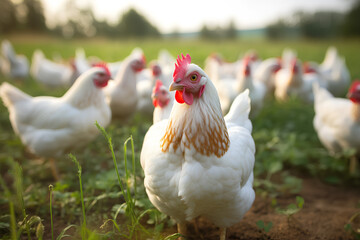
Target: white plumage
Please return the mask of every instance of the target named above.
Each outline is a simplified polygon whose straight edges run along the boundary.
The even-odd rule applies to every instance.
[[[173,96],[163,84],[160,80],[157,80],[152,92],[151,96],[154,107],[155,107],[153,113],[153,122],[154,124],[162,120],[167,119],[169,118],[173,105],[174,96]]]
[[[313,121],[314,127],[322,144],[332,153],[336,153],[353,148],[360,154],[360,84],[358,81],[353,83],[352,87],[350,88],[349,95],[350,99],[336,98],[327,90],[316,85],[314,85],[314,90],[315,100],[314,104],[315,112],[315,116]]]
[[[216,86],[219,94],[221,106],[223,110],[223,113],[227,113],[227,112],[236,96],[240,93],[247,89],[250,91],[249,96],[251,100],[251,116],[253,117],[257,115],[263,107],[263,103],[267,90],[265,85],[263,82],[254,80],[253,77],[251,67],[252,62],[246,59],[247,60],[242,61],[235,79],[223,79],[215,82],[215,86]]]
[[[177,62],[181,70],[175,70],[174,81],[170,87],[171,90],[177,90],[176,99],[184,104],[175,102],[169,119],[158,122],[149,129],[145,136],[141,154],[141,164],[145,173],[144,183],[150,200],[159,210],[172,217],[181,225],[185,222],[197,217],[202,216],[210,220],[216,225],[224,229],[240,221],[251,206],[256,196],[252,187],[255,146],[251,134],[251,123],[248,117],[250,110],[250,102],[247,90],[235,100],[228,116],[223,118],[219,99],[215,87],[204,71],[196,65],[190,63],[190,56],[188,55]],[[195,84],[193,75],[197,75]],[[221,239],[225,239],[224,230]]]
[[[268,58],[260,63],[256,69],[253,76],[254,76],[254,80],[257,81],[261,82],[266,86],[267,92],[268,94],[272,94],[274,92],[275,88],[275,75],[277,71],[281,69],[281,59],[277,58]]]
[[[306,64],[306,71],[312,71],[316,73],[321,75],[325,82],[328,89],[334,96],[339,97],[343,97],[350,84],[350,74],[348,69],[346,65],[345,59],[339,55],[337,49],[334,47],[329,47],[327,51],[324,59],[321,64],[311,61]]]
[[[294,58],[288,67],[283,68],[278,71],[275,76],[275,96],[277,100],[282,101],[286,101],[290,97],[296,97],[306,103],[313,103],[314,99],[312,88],[313,83],[317,83],[322,86],[326,87],[326,82],[323,80],[321,75],[316,73],[302,73],[301,62],[295,58]]]
[[[119,70],[116,75],[114,81],[111,81],[104,91],[107,97],[107,101],[112,111],[113,117],[117,118],[121,120],[126,120],[130,119],[135,112],[137,108],[138,98],[136,86],[136,74],[144,69],[145,63],[144,57],[142,51],[133,51],[122,63]]]
[[[51,88],[55,88],[59,87],[68,88],[74,82],[78,75],[76,72],[74,67],[70,65],[66,65],[61,63],[57,63],[49,60],[45,58],[44,54],[40,49],[36,49],[33,54],[30,72],[32,77],[39,82],[45,86]]]
[[[104,127],[109,124],[111,117],[111,112],[109,107],[105,101],[105,97],[101,89],[106,84],[110,77],[107,72],[103,67],[96,67],[89,70],[80,76],[72,87],[60,98],[44,96],[36,97],[31,97],[15,87],[5,82],[0,87],[0,95],[10,114],[10,120],[15,133],[20,136],[23,143],[35,154],[42,157],[58,157],[75,148],[83,146],[96,137],[99,132],[94,124],[96,120]]]
[[[3,40],[2,43],[2,54],[1,69],[3,74],[8,77],[13,78],[25,78],[28,76],[29,72],[29,63],[27,58],[23,55],[17,55],[13,48],[11,44],[8,40]]]

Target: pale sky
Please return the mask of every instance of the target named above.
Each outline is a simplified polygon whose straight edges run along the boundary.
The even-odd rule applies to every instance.
[[[347,11],[353,2],[353,0],[218,0],[214,1],[208,0],[183,0],[179,1],[167,0],[76,0],[78,7],[91,6],[97,19],[106,19],[111,22],[116,22],[122,14],[132,7],[142,14],[163,33],[168,33],[172,32],[176,29],[181,32],[187,32],[198,31],[204,24],[208,25],[223,26],[227,25],[232,20],[234,20],[236,27],[241,29],[245,29],[263,27],[269,23],[274,21],[281,17],[290,16],[295,10],[301,10],[313,12],[320,10],[328,10]],[[56,16],[61,16],[60,7],[66,0],[42,0],[45,10],[45,16],[49,22]]]

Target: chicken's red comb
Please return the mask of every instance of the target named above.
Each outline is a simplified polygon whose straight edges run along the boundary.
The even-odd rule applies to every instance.
[[[97,67],[104,68],[107,74],[110,75],[111,75],[110,71],[106,63],[104,62],[99,62],[101,63],[97,63],[93,65],[93,67]]]
[[[188,65],[191,63],[191,58],[189,54],[187,54],[185,58],[183,54],[181,54],[182,58],[179,57],[181,56],[178,56],[177,61],[177,63],[175,63],[175,69],[173,75],[174,81],[179,78],[183,78],[186,73]]]

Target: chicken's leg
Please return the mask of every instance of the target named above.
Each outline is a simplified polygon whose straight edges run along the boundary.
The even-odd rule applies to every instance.
[[[56,164],[55,160],[54,158],[50,158],[50,166],[52,173],[53,176],[56,181],[59,181],[60,179],[60,178]]]
[[[226,240],[226,228],[224,227],[225,228],[221,228],[220,231],[220,240]]]
[[[186,223],[184,222],[182,223],[178,223],[177,226],[178,233],[182,235],[183,236],[187,235],[186,234]],[[178,239],[182,240],[185,240],[185,237],[181,237]]]

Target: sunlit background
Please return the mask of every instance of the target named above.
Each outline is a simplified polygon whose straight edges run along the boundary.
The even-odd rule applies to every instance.
[[[135,239],[171,240],[177,238],[175,222],[157,211],[150,202],[144,188],[144,172],[140,164],[140,156],[145,134],[153,123],[154,110],[156,91],[160,79],[167,90],[173,79],[175,58],[182,53],[191,55],[191,62],[202,68],[217,87],[220,101],[230,104],[245,87],[250,89],[252,133],[256,148],[253,176],[256,196],[253,206],[241,221],[228,230],[228,239],[360,239],[360,160],[355,154],[360,154],[359,119],[351,126],[350,117],[360,117],[359,103],[351,114],[331,104],[314,108],[312,82],[328,85],[328,90],[348,105],[349,85],[360,77],[360,0],[135,0],[0,0],[0,239]],[[85,111],[103,105],[87,94],[88,87],[81,89],[76,82],[89,79],[87,73],[96,63],[111,73],[113,79],[105,89],[107,100],[114,98],[117,104],[110,104],[112,116],[120,115],[103,126],[113,142],[114,156],[109,149],[108,142],[97,129],[86,132],[98,134],[95,140],[81,134],[94,126],[94,122],[84,123],[80,120],[94,115]],[[64,150],[64,155],[56,156],[56,161],[46,160],[22,141],[21,134],[10,123],[16,121],[30,127],[30,138],[53,139],[47,125],[73,136],[43,144],[38,144],[39,149]],[[350,133],[349,142],[358,148],[342,149],[340,153],[332,154],[321,141],[313,123],[317,112],[327,116],[320,126],[332,125],[331,119],[336,122],[333,132],[344,138]],[[192,239],[218,240],[218,228],[201,219]],[[2,97],[9,91],[16,101],[20,90],[27,94],[23,101],[10,104],[10,97]],[[69,91],[80,100],[73,106],[63,99]],[[67,145],[80,148],[70,151],[81,162],[76,164],[68,156]],[[45,101],[42,114],[26,109]],[[27,95],[57,97],[35,101]],[[251,172],[252,165],[247,163],[238,165]],[[106,104],[96,117],[102,117],[108,108]],[[54,106],[62,105],[65,110],[54,113]],[[87,82],[99,86],[98,78]],[[331,141],[336,138],[330,135],[322,135]],[[127,191],[120,191],[123,183]],[[43,119],[36,125],[38,117]],[[79,186],[84,188],[80,195]],[[295,96],[287,96],[294,91]]]
[[[176,2],[161,0],[148,1],[138,0],[126,0],[120,1],[108,0],[2,0],[0,5],[3,10],[0,19],[0,30],[3,34],[11,32],[36,30],[37,31],[49,31],[69,38],[81,36],[91,37],[95,36],[122,37],[166,36],[187,37],[196,37],[221,38],[243,36],[278,38],[283,37],[306,37],[325,38],[351,34],[355,35],[360,33],[353,30],[358,27],[360,21],[352,18],[360,17],[355,12],[359,1],[351,0],[306,0],[300,1],[290,0],[250,0],[236,1],[232,0],[216,1],[197,1],[185,0]]]

